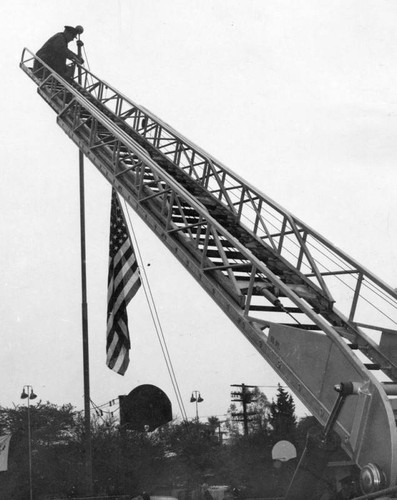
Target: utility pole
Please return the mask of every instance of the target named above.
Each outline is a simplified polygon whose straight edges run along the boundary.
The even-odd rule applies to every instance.
[[[249,412],[247,408],[249,404],[256,400],[252,399],[253,393],[248,389],[256,388],[257,386],[246,385],[242,383],[243,384],[232,384],[231,387],[241,387],[241,392],[234,391],[230,394],[234,398],[239,398],[237,399],[232,399],[232,401],[241,403],[244,411],[240,412],[232,413],[232,417],[233,417],[238,421],[242,421],[244,426],[244,435],[247,436],[248,434],[248,417],[257,413],[255,412]]]

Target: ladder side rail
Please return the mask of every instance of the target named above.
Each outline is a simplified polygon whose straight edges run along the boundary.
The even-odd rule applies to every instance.
[[[167,124],[153,115],[151,112],[133,102],[104,81],[100,80],[91,72],[85,68],[81,68],[85,75],[83,83],[90,93],[93,89],[99,95],[94,95],[100,102],[108,107],[115,115],[120,117],[136,115],[139,111],[139,117],[144,118],[149,117],[160,125],[160,129],[156,129],[154,136],[154,146],[160,148],[159,144],[161,140],[161,133],[168,133],[167,137],[163,137],[164,142],[177,144],[178,148],[183,150],[184,156],[187,157],[187,149],[191,150],[191,157],[198,157],[199,161],[196,162],[204,173],[202,177],[196,174],[197,178],[202,180],[208,190],[210,189],[208,179],[211,178],[215,179],[217,183],[217,198],[222,201],[222,196],[227,199],[228,201],[227,205],[233,213],[237,212],[235,207],[225,189],[225,175],[235,180],[240,179],[233,172],[229,172],[226,167],[222,165],[198,147],[192,144],[190,141],[179,134]],[[227,189],[240,189],[240,183],[246,191],[249,185],[239,180],[239,184],[234,187]],[[146,136],[147,125],[142,134],[145,139],[151,139]],[[123,102],[128,102],[129,109],[125,111]],[[133,128],[137,131],[137,120],[134,120]],[[191,168],[190,173],[194,171],[194,163],[190,163]],[[107,96],[106,91],[111,90],[113,95]],[[89,83],[88,75],[92,79],[96,83]],[[223,172],[222,181],[218,172]],[[114,106],[108,106],[110,102],[115,103]],[[251,187],[249,190],[256,194]],[[261,225],[264,226],[264,218]],[[220,193],[224,193],[221,197]]]
[[[282,224],[285,216],[288,221],[293,221],[294,225],[301,228],[316,241],[325,246],[332,254],[337,256],[358,273],[374,283],[378,287],[397,301],[397,292],[360,264],[323,237],[318,233],[262,193],[258,191],[237,175],[230,171],[223,165],[207,153],[187,139],[146,109],[134,103],[107,83],[101,80],[85,68],[81,68],[85,74],[84,83],[89,89],[89,81],[88,76],[101,87],[102,100],[108,101],[114,99],[116,103],[115,110],[120,114],[125,112],[124,101],[130,107],[140,110],[140,116],[147,116],[161,125],[160,131],[156,129],[156,142],[159,143],[162,129],[167,132],[172,140],[184,142],[183,150],[186,156],[187,147],[192,150],[192,156],[201,157],[202,170],[206,172],[206,176],[213,176],[223,190],[225,184],[221,182],[219,176],[215,170],[219,168],[230,179],[236,182],[236,188],[242,191],[251,193],[248,198],[240,198],[239,203],[244,205],[248,201],[253,205],[253,197],[259,198],[261,207],[254,207],[257,219],[258,210],[261,211],[263,203],[277,212],[283,217]],[[325,291],[330,296],[329,292],[315,265],[312,270]],[[313,267],[313,260],[310,254],[310,244],[306,244],[305,251]],[[104,97],[104,88],[111,90],[114,94],[110,98]],[[257,234],[259,226],[255,221],[252,230],[253,234]],[[262,228],[266,226],[264,217],[262,217]],[[266,237],[269,229],[265,229]],[[206,181],[207,190],[210,186]],[[301,242],[296,243],[302,248]],[[209,164],[205,162],[203,158],[208,160]],[[294,228],[294,234],[298,234]],[[232,212],[236,213],[235,207]],[[242,211],[241,206],[238,211]],[[230,208],[230,199],[228,204]]]
[[[81,96],[75,89],[66,82],[58,75],[52,75],[53,79],[62,85],[67,88],[67,90],[73,94],[75,99],[79,102],[87,105],[86,99]],[[362,345],[366,343],[371,344],[372,350],[370,358],[376,362],[379,362],[380,364],[384,364],[382,357],[377,349],[368,339],[362,340],[362,334],[360,334],[361,344]],[[146,154],[146,150],[142,149],[142,153]],[[110,125],[112,121],[108,121],[108,125]],[[57,89],[56,92],[60,92]],[[96,110],[95,106],[93,109]],[[356,323],[360,324],[359,321]]]
[[[182,187],[171,177],[160,168],[140,146],[135,144],[127,134],[119,129],[112,121],[95,108],[91,103],[86,102],[88,109],[97,120],[106,127],[117,140],[122,142],[124,146],[130,149],[137,158],[159,178],[169,187],[177,198],[190,206],[205,219],[213,234],[218,234],[229,241],[241,254],[244,261],[250,263],[271,282],[278,289],[294,303],[299,307],[302,312],[325,333],[347,349],[345,342],[341,338],[339,332],[332,327],[327,321],[314,311],[310,305],[303,300],[262,262],[253,255],[248,248],[230,234],[216,219],[212,218],[206,209],[187,191]],[[392,367],[394,376],[397,376],[396,368],[385,355],[378,350],[378,346],[368,337],[357,329],[351,331],[360,336],[373,351],[372,356],[381,364]],[[184,236],[187,240],[191,238],[195,248],[199,247],[187,225],[187,221],[182,220],[187,230]],[[114,174],[118,162],[114,163],[114,154],[110,153],[111,170]],[[58,120],[62,119],[63,114],[67,114],[71,108],[67,108],[59,115]],[[241,291],[235,288],[235,294],[237,302]],[[216,270],[217,263],[213,261],[213,269]],[[183,225],[177,227],[179,232],[183,229]],[[77,133],[81,128],[77,128],[72,132]],[[71,123],[76,121],[72,116]],[[252,289],[247,292],[252,294]]]
[[[54,77],[60,84],[65,86],[68,90],[70,92],[71,92],[78,101],[83,103],[83,104],[87,105],[88,101],[83,97],[80,94],[80,93],[75,90],[73,86],[70,85],[58,75],[53,75],[53,79]],[[146,154],[144,149],[141,150]],[[110,122],[109,120],[108,125],[110,125],[111,121]],[[361,274],[365,274],[362,270]],[[97,109],[94,106],[93,109]],[[92,106],[91,103],[90,106]]]
[[[58,80],[58,82],[64,85],[74,96],[76,100],[84,105],[90,109],[92,114],[100,116],[104,118],[103,114],[93,105],[83,97],[71,86],[65,82],[62,78],[57,75],[54,75],[54,78]],[[142,155],[143,154],[146,158],[150,158],[145,150],[139,146],[140,145],[135,144],[135,155],[137,147]],[[110,119],[106,117],[106,122],[104,122],[104,125],[109,128],[115,127],[113,123]],[[127,141],[131,138],[126,134],[118,129],[118,133],[122,132],[124,137],[120,140]],[[285,295],[288,296],[288,294],[283,287],[278,286],[278,288],[282,290]],[[161,174],[163,172],[162,169],[157,168],[157,174]],[[169,183],[171,178],[168,178]],[[371,347],[375,348],[374,346]],[[156,163],[153,164],[156,165]]]
[[[112,96],[108,97],[109,96],[104,97],[104,88],[110,88],[102,82],[99,84],[100,88],[99,93],[102,97],[102,104],[115,100],[115,109],[120,111],[123,110],[123,105],[120,101],[120,96],[115,92]],[[204,158],[199,162],[203,164],[203,168],[209,175],[214,176],[217,180],[219,185],[223,185],[223,182],[221,182],[218,174],[210,158],[208,159],[206,163]],[[331,301],[332,298],[321,276],[318,272],[314,263],[313,259],[308,255],[308,261],[311,262],[314,274],[316,275],[318,281],[328,297]],[[236,214],[236,210],[233,205],[226,192],[225,191],[224,195],[227,199],[229,208],[231,206],[234,214]],[[263,218],[260,220],[262,226],[266,232],[266,234],[269,238],[269,232],[266,227],[266,225]],[[301,239],[299,243],[305,254],[308,254],[308,248],[302,247]],[[156,130],[155,137],[159,138],[160,134],[157,128]],[[177,143],[177,138],[173,137],[173,142]],[[183,147],[183,151],[186,156],[186,149],[187,148]],[[193,150],[192,157],[195,156],[195,152]],[[271,241],[274,249],[276,245]],[[130,117],[133,113],[128,112],[128,114]],[[94,87],[95,89],[99,86],[95,84]],[[250,195],[249,198],[252,202],[252,198]],[[182,147],[181,146],[178,142],[178,147]],[[84,81],[88,81],[87,77]],[[125,99],[123,96],[121,99]],[[225,172],[223,176],[225,178]],[[91,74],[92,78],[94,76]],[[131,105],[133,103],[128,103]],[[148,126],[146,124],[145,128]]]
[[[397,292],[386,283],[334,245],[310,227],[265,195],[251,186],[245,181],[207,153],[180,134],[149,111],[135,103],[106,83],[101,82],[131,108],[136,108],[161,126],[160,130],[156,128],[155,136],[157,145],[160,143],[163,130],[169,134],[167,140],[182,141],[184,145],[183,150],[185,157],[187,149],[191,150],[191,156],[199,159],[198,164],[204,173],[201,177],[196,172],[196,177],[206,184],[206,189],[210,189],[208,180],[204,181],[210,177],[215,178],[220,190],[224,190],[225,181],[221,182],[216,169],[220,169],[227,178],[233,189],[250,193],[249,197],[242,196],[238,201],[239,207],[232,210],[234,214],[242,212],[242,208],[247,201],[252,205],[255,196],[261,204],[259,207],[253,206],[256,217],[252,229],[253,234],[257,235],[261,226],[265,228],[266,237],[269,233],[263,215],[261,225],[256,222],[258,211],[262,212],[262,203],[266,205],[282,216],[282,224],[284,224],[284,217],[309,235],[316,241],[320,243],[330,251],[332,255],[338,256],[346,265],[351,266],[353,270],[372,282],[386,293],[397,300]],[[313,272],[325,291],[330,296],[327,287],[323,281],[317,268],[313,264],[313,260],[309,253],[311,245],[307,244],[305,249],[308,259],[311,263]],[[118,102],[117,107],[120,112],[125,112],[123,103]],[[194,163],[191,163],[190,174],[195,171]],[[91,72],[87,71],[91,78],[97,78]],[[230,209],[231,202],[227,195],[228,201],[227,205]],[[300,242],[296,243],[301,247]]]
[[[150,169],[171,188],[175,192],[183,196],[184,200],[199,213],[214,225],[220,233],[226,238],[233,241],[233,246],[248,259],[252,256],[251,252],[240,242],[227,232],[220,223],[211,217],[207,209],[177,182],[154,162],[146,152],[137,144],[123,131],[118,128],[109,118],[105,116],[92,104],[87,100],[83,105],[85,110],[87,110],[95,120],[103,125],[115,138],[132,151],[135,156],[146,165],[150,165]],[[59,115],[58,120],[62,118],[70,108],[65,108]],[[280,285],[281,280],[277,280],[277,285]]]
[[[95,149],[88,143],[85,153],[92,160],[98,159],[101,164],[106,164],[108,169],[106,177],[110,182],[121,181],[125,191],[134,192],[134,197],[141,205],[151,204],[151,211],[158,214],[158,223],[168,235],[175,234],[175,238],[184,249],[191,251],[190,243],[195,243],[194,248],[199,249],[191,229],[195,225],[190,223],[184,212],[183,206],[186,202],[177,191],[170,186],[159,175],[156,183],[149,179],[146,183],[142,170],[153,174],[153,179],[157,179],[157,173],[148,164],[141,160],[142,171],[137,174],[136,181],[127,173],[136,173],[131,170],[120,175],[114,174],[119,164],[115,153],[120,149],[119,140],[102,143],[102,155],[100,150],[101,146],[96,143]],[[58,116],[58,122],[67,133],[73,135],[75,141],[81,147],[85,137],[92,137],[91,132],[87,131],[83,134],[82,127],[75,126],[76,120],[72,115],[69,120],[64,115],[71,110],[66,110]],[[235,301],[240,303],[242,296],[239,288],[230,286],[231,280],[226,280],[222,274],[218,273],[217,280],[218,286]],[[205,253],[197,258],[198,251],[190,256],[201,262],[201,266],[209,266],[210,260]],[[177,224],[173,222],[172,209],[177,210],[177,215],[181,217],[181,221]],[[206,214],[202,214],[199,224],[208,226],[205,220]],[[187,231],[182,238],[178,238],[177,234],[186,229]],[[164,202],[156,203],[155,199],[163,197]],[[212,263],[211,270],[216,271],[216,265]],[[136,156],[140,157],[140,151],[135,151]],[[165,203],[166,197],[170,198],[169,202]],[[150,189],[154,191],[150,195]]]
[[[240,178],[234,174],[230,173],[223,165],[218,162],[216,164],[222,168],[227,173],[229,177],[241,183],[241,192],[246,192],[250,193],[249,198],[244,196],[240,197],[238,210],[241,211],[244,204],[248,202],[252,203],[253,197],[257,197],[259,203],[264,204],[273,209],[282,217],[282,225],[286,219],[294,225],[293,231],[296,232],[296,228],[301,231],[305,232],[315,240],[323,245],[334,255],[340,258],[346,265],[351,267],[356,272],[362,275],[368,280],[372,281],[378,287],[395,299],[397,299],[397,292],[382,280],[347,254],[338,248],[306,224],[259,191],[253,188],[245,181],[241,182]],[[252,229],[253,234],[257,234],[260,227],[255,218]],[[252,208],[256,214],[262,210],[262,206]],[[306,249],[309,259],[310,253],[310,242]],[[319,273],[314,267],[313,271],[318,277]],[[266,227],[266,223],[262,222],[262,227]],[[196,151],[201,151],[195,145]],[[217,160],[210,160],[214,163]],[[264,216],[261,221],[265,221]],[[268,229],[265,229],[266,234]]]
[[[93,116],[103,124],[108,130],[112,129],[115,136],[125,144],[134,144],[133,148],[135,148],[134,152],[141,160],[145,159],[150,161],[154,167],[153,169],[159,177],[164,179],[169,184],[175,188],[175,186],[180,186],[177,182],[154,162],[143,148],[132,140],[130,136],[116,126],[111,119],[103,115],[93,104],[86,100],[85,104],[85,108],[91,112]],[[197,200],[189,193],[185,190],[185,194],[189,194],[190,204],[196,209],[198,207],[205,210],[205,213],[208,217],[208,212],[201,203],[197,204]],[[308,285],[313,286],[310,280],[307,279],[301,274],[302,281]],[[294,268],[290,267],[291,271],[296,272]],[[318,294],[319,289],[314,289]],[[246,248],[242,246],[241,248]],[[288,262],[286,262],[287,266]]]
[[[118,98],[128,103],[128,105],[141,111],[144,117],[149,117],[160,124],[163,129],[176,139],[183,141],[186,146],[194,151],[194,153],[209,158],[210,162],[218,166],[227,176],[235,181],[241,189],[252,193],[249,202],[254,197],[258,197],[263,202],[275,210],[281,215],[287,217],[309,234],[313,239],[317,240],[365,277],[373,282],[397,300],[397,292],[382,280],[334,245],[316,231],[289,212],[283,208],[277,203],[256,189],[239,176],[233,172],[206,152],[179,133],[169,125],[164,122],[142,106],[139,106],[109,84],[95,76],[94,74],[85,68],[81,67],[85,75],[86,88],[89,89],[88,76],[98,84],[111,90]],[[42,61],[26,48],[23,50],[22,61],[24,65],[27,61],[36,59]],[[118,109],[122,110],[122,103],[117,104]],[[29,53],[28,59],[25,58],[25,53]],[[245,203],[242,199],[240,203]],[[255,233],[256,224],[253,232]],[[101,93],[103,95],[103,87]]]
[[[71,93],[76,101],[85,106],[86,109],[90,109],[92,113],[95,117],[96,113],[102,113],[94,105],[77,91],[74,87],[64,80],[58,75],[56,73],[52,72],[51,76],[60,86],[64,88],[70,93]],[[302,274],[301,279],[311,286],[310,280],[307,280]],[[53,96],[49,96],[49,101],[54,96],[57,97],[59,90],[55,90]],[[112,123],[108,117],[106,126],[109,127]],[[147,155],[146,151],[141,147],[137,145],[136,147],[140,147],[142,153]],[[125,140],[128,136],[123,132]],[[42,82],[40,86],[45,86]],[[52,89],[50,87],[50,92]],[[102,92],[102,90],[99,91]],[[70,104],[67,105],[70,106]]]
[[[367,282],[372,282],[374,286],[386,294],[394,304],[394,306],[397,310],[397,292],[363,266],[354,260],[297,218],[285,210],[280,210],[279,206],[257,191],[250,193],[246,183],[241,189],[242,195],[239,200],[240,206],[237,210],[242,211],[242,204],[249,202],[252,207],[255,214],[254,221],[252,224],[252,231],[256,236],[260,227],[265,231],[266,235],[265,237],[269,238],[268,229],[263,216],[261,219],[262,224],[257,224],[258,213],[262,208],[262,203],[278,212],[282,217],[282,222],[279,230],[281,234],[287,220],[295,236],[295,243],[303,252],[314,276],[326,295],[332,300],[332,295],[323,277],[323,276],[334,276],[341,273],[340,266],[330,270],[326,267],[322,270],[312,255],[312,250],[313,246],[310,239],[305,243],[299,234],[302,232],[312,238],[314,242],[321,245],[327,249],[330,255],[327,262],[332,261],[334,256],[342,260],[341,264],[345,269],[347,266],[350,272],[365,276]],[[253,200],[254,194],[259,202],[257,207]],[[279,250],[280,256],[283,249],[281,244]],[[347,306],[351,311],[353,304]],[[360,291],[359,285],[356,290]],[[246,197],[244,193],[249,193]],[[241,226],[246,226],[240,222]],[[263,237],[259,235],[262,241]]]
[[[166,159],[174,164],[184,172],[188,176],[200,185],[213,194],[218,201],[224,204],[232,213],[236,215],[236,208],[225,186],[225,182],[222,178],[223,170],[218,168],[212,161],[210,157],[202,155],[192,148],[176,134],[171,132],[157,119],[152,119],[151,113],[146,110],[142,111],[143,108],[126,100],[131,107],[127,112],[121,103],[117,108],[123,110],[119,115],[134,131],[138,133]],[[142,116],[143,111],[145,114],[141,121],[130,118],[134,115]],[[101,104],[108,105],[108,99]],[[141,126],[142,121],[145,121],[145,127]],[[131,127],[130,121],[133,122]],[[211,189],[211,185],[215,186]],[[149,117],[151,121],[148,122]]]

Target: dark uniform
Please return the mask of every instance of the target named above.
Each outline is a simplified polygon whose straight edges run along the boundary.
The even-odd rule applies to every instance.
[[[68,43],[74,39],[78,34],[82,32],[82,28],[80,27],[74,28],[69,26],[65,26],[65,30],[52,36],[37,52],[36,54],[41,60],[64,78],[69,76],[66,63],[67,59],[81,63],[83,62],[75,53],[68,49]],[[38,71],[42,65],[36,61],[35,62],[34,71]]]

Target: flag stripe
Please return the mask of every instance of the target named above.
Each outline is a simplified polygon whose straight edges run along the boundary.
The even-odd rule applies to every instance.
[[[123,311],[135,294],[137,290],[136,286],[138,285],[136,281],[140,277],[133,276],[124,286],[121,290],[115,289],[113,294],[116,296],[116,300],[113,304],[113,312],[115,317],[117,318],[118,312]]]
[[[135,273],[131,278],[123,289],[119,290],[112,290],[112,298],[109,302],[110,306],[108,309],[108,321],[114,322],[115,317],[117,320],[119,313],[122,314],[126,306],[136,293],[141,285],[140,280],[139,273]],[[112,299],[115,295],[116,300]],[[116,294],[121,293],[118,295]]]
[[[108,290],[107,339],[107,366],[123,376],[129,364],[130,339],[128,326],[127,307],[141,285],[139,270],[130,236],[116,191],[113,188],[112,193],[111,222],[110,227]]]

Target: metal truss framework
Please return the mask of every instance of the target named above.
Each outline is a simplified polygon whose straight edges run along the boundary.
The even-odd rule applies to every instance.
[[[395,347],[397,292],[298,219],[253,187],[144,108],[137,105],[84,68],[81,87],[76,81],[67,82],[49,69],[43,80],[31,70],[35,56],[25,48],[20,66],[38,86],[39,95],[57,112],[57,122],[68,135],[195,278],[317,418],[324,423],[332,410],[333,401],[328,390],[323,389],[327,379],[340,376],[341,367],[350,366],[346,374],[364,387],[361,397],[349,406],[336,425],[348,454],[361,466],[378,453],[390,485],[396,481],[396,445],[394,414],[388,396],[392,382],[397,382],[397,356],[390,347]],[[310,342],[308,346],[323,346],[336,366],[332,371],[302,375],[283,347],[283,342],[292,345],[300,339],[302,331]],[[384,428],[384,441],[389,441],[387,453],[383,442],[379,447],[379,453],[365,448],[363,436],[367,433],[369,418],[379,421]],[[387,377],[387,384],[381,384],[370,369]],[[380,342],[373,339],[372,332],[382,332]],[[367,321],[374,316],[370,307],[375,307],[376,322]],[[312,379],[321,379],[321,390]],[[341,304],[344,313],[335,308]]]

